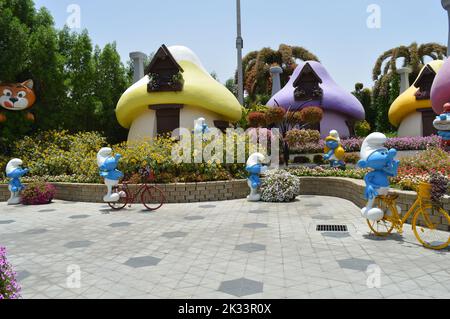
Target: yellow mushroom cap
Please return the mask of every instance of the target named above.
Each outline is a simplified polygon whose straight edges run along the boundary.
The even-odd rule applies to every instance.
[[[403,120],[409,115],[415,112],[419,109],[428,108],[432,108],[431,100],[417,100],[415,95],[418,90],[419,89],[413,85],[404,92],[394,101],[389,110],[389,120],[392,125],[398,127]],[[427,64],[437,73],[438,73],[445,61],[439,60],[435,60]],[[420,72],[418,77],[414,83],[420,78],[426,67],[426,65]]]
[[[127,89],[118,102],[116,109],[116,116],[121,126],[129,128],[135,119],[141,114],[148,109],[149,105],[174,104],[192,105],[197,106],[221,115],[230,121],[238,121],[242,115],[242,109],[240,104],[234,95],[224,86],[218,82],[209,74],[204,69],[195,59],[191,58],[180,60],[174,55],[175,59],[183,69],[184,87],[181,92],[157,92],[147,93],[147,86],[150,77],[145,77]],[[194,54],[189,49],[182,47],[176,47],[184,49],[184,55],[179,58],[182,59],[187,55]]]

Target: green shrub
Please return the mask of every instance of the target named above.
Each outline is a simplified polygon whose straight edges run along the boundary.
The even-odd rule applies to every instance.
[[[370,124],[366,121],[365,120],[363,121],[359,121],[355,123],[355,132],[358,137],[366,137],[370,134],[371,130],[371,128]]]
[[[323,155],[315,155],[313,158],[313,163],[317,164],[318,165],[322,165],[326,162],[325,161],[323,157]]]
[[[30,173],[22,179],[25,183],[35,182],[43,179],[48,182],[101,183],[103,182],[100,176],[96,158],[98,150],[103,147],[107,146],[105,139],[97,133],[83,133],[71,135],[64,131],[60,132],[51,131],[37,134],[36,136],[28,137],[16,143],[14,157],[21,158],[24,162],[24,167],[30,168]],[[177,163],[172,160],[172,148],[177,142],[168,137],[158,137],[149,142],[130,144],[124,143],[112,146],[114,152],[122,154],[122,158],[119,163],[119,169],[125,173],[125,179],[129,179],[144,169],[148,168],[154,171],[157,183],[188,182],[197,182],[236,179],[242,179],[246,177],[245,164],[225,164],[213,162],[193,163],[194,153],[191,154],[192,163]],[[245,159],[249,154],[249,140],[247,135],[235,135],[233,137],[236,142],[246,140]],[[227,156],[225,148],[222,162],[224,163]],[[2,175],[3,182],[7,182],[6,177]],[[235,149],[234,158],[238,155]],[[4,165],[8,159],[3,159]]]
[[[308,157],[304,156],[298,156],[294,158],[294,163],[297,164],[307,164],[311,163],[311,161]]]

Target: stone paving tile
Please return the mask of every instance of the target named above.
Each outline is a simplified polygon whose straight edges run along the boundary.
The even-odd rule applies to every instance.
[[[83,219],[91,217],[88,215],[74,215],[69,217],[71,219]]]
[[[268,212],[267,210],[263,210],[260,209],[256,210],[250,210],[249,213],[252,214],[267,214]]]
[[[348,201],[329,197],[301,196],[295,203],[252,203],[242,200],[220,202],[164,205],[156,214],[141,214],[142,208],[137,206],[124,211],[105,214],[106,205],[55,201],[48,210],[41,207],[7,207],[5,203],[0,203],[0,243],[8,248],[8,258],[18,272],[24,298],[219,298],[365,298],[450,298],[450,264],[449,251],[436,252],[425,249],[417,243],[410,227],[405,227],[404,234],[381,239],[371,236],[358,208]],[[334,224],[345,224],[349,226],[349,233],[318,233],[314,227],[322,220],[332,220]],[[78,265],[82,273],[82,288],[70,289],[66,286],[67,270],[70,265]],[[367,267],[372,264],[380,266],[381,288],[369,289]],[[250,224],[262,224],[268,226],[261,230],[244,227]],[[74,218],[70,216],[79,216],[81,212],[89,218]],[[223,284],[241,279],[240,284]],[[226,293],[220,288],[228,289],[232,294]],[[247,285],[245,279],[255,283]]]
[[[70,249],[75,248],[83,248],[91,246],[94,243],[91,241],[87,240],[84,240],[80,241],[75,241],[69,242],[64,245],[65,247]]]
[[[155,266],[159,264],[161,260],[162,259],[151,256],[144,256],[140,257],[134,257],[127,260],[124,264],[131,267],[135,268],[139,268],[151,266]]]
[[[261,223],[248,223],[250,224],[245,224],[244,227],[254,229],[258,229],[267,228],[268,226],[267,224]]]
[[[0,220],[0,225],[4,225],[11,224],[15,222],[15,220]]]
[[[196,221],[205,219],[205,217],[201,216],[188,216],[184,218],[185,220],[192,221]]]
[[[237,245],[235,249],[241,251],[250,253],[262,251],[266,250],[266,246],[261,244],[253,243],[245,243],[247,244],[243,244]]]
[[[167,232],[162,234],[162,237],[171,238],[180,238],[185,237],[189,234],[188,233],[180,231],[175,231],[177,232]]]
[[[47,232],[47,229],[39,228],[35,228],[37,229],[31,229],[27,230],[22,233],[24,235],[36,235],[43,234]]]
[[[218,291],[231,295],[238,297],[242,297],[245,296],[258,294],[263,292],[264,283],[257,281],[244,278],[234,279],[236,280],[225,281],[220,284]]]
[[[110,227],[114,228],[127,227],[133,224],[126,222],[119,222],[117,223],[113,223],[109,225]]]

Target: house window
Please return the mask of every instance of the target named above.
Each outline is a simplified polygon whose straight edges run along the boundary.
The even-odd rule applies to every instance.
[[[295,101],[322,100],[323,95],[323,91],[320,85],[322,82],[322,80],[313,69],[309,63],[306,63],[304,67],[295,81],[293,85],[295,88],[294,93],[294,97]]]
[[[427,65],[417,80],[414,84],[414,86],[418,89],[415,95],[417,101],[418,100],[429,100],[431,97],[431,88],[436,75],[436,72],[428,65]]]
[[[157,135],[170,134],[175,130],[180,127],[180,110],[184,107],[181,105],[171,105],[153,105],[148,107],[156,112]]]
[[[147,91],[150,93],[154,92],[183,91],[184,81],[182,74],[184,71],[180,65],[176,61],[166,46],[164,44],[157,52],[147,68],[146,73],[149,77],[150,80],[148,84]]]

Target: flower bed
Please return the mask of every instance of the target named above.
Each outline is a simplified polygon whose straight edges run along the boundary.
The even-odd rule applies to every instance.
[[[21,180],[27,183],[43,180],[50,182],[103,183],[99,173],[96,156],[99,149],[107,145],[105,138],[94,132],[82,133],[71,135],[64,131],[51,131],[37,134],[33,137],[26,137],[15,144],[12,151],[12,156],[22,159],[25,167],[30,168],[30,173]],[[168,137],[160,137],[151,141],[130,145],[124,143],[111,146],[114,152],[122,154],[122,158],[119,164],[119,168],[125,175],[125,179],[136,181],[140,178],[139,172],[145,169],[151,169],[155,175],[157,183],[175,183],[217,181],[246,178],[245,164],[223,164],[213,161],[198,164],[194,163],[178,163],[172,160],[172,147],[176,142]],[[4,173],[8,158],[1,157],[0,162],[0,181],[7,183]],[[235,136],[235,140],[248,137]],[[223,154],[226,159],[226,149]],[[246,151],[248,154],[248,142]]]
[[[8,261],[6,255],[6,248],[1,246],[0,247],[0,299],[16,299],[20,298],[20,293],[21,289],[19,285],[16,280],[16,274],[13,269],[11,265]]]
[[[437,136],[430,136],[426,137],[413,137],[393,138],[389,138],[385,146],[389,148],[394,148],[400,151],[406,151],[410,150],[412,151],[425,150],[431,147],[438,147],[440,144],[440,138]],[[308,143],[298,147],[291,148],[290,152],[293,154],[318,153],[322,153],[324,149],[325,145],[323,139],[318,143]],[[342,144],[346,152],[359,152],[364,138],[351,138],[347,139],[343,139]]]

